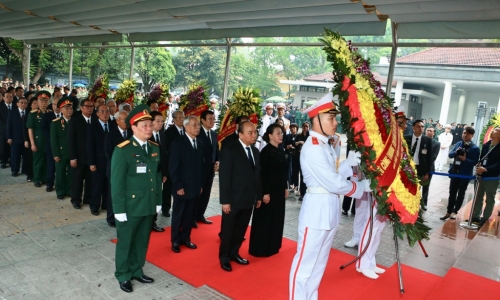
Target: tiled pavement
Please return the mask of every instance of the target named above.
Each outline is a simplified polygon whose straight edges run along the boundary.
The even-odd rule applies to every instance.
[[[32,183],[27,183],[23,174],[15,178],[10,176],[10,170],[4,168],[0,173],[0,299],[179,299],[229,299],[207,286],[196,288],[166,272],[146,262],[145,273],[156,279],[155,285],[134,285],[134,292],[129,295],[120,291],[114,275],[114,245],[109,241],[116,236],[115,229],[108,227],[105,220],[105,213],[95,216],[91,215],[87,205],[80,210],[73,209],[68,198],[61,201],[56,199],[55,192],[47,193],[44,188],[35,188]],[[424,214],[430,228],[441,228],[444,222],[438,219],[445,213],[447,200],[448,178],[436,176],[432,180],[428,211]],[[301,204],[293,195],[287,199],[284,237],[297,240],[297,220]],[[394,244],[391,226],[386,226],[377,255],[377,263],[388,267],[395,262]],[[341,217],[340,227],[332,247],[355,255],[355,250],[344,248],[342,244],[351,238],[353,217]],[[216,176],[209,206],[206,216],[221,214],[218,202],[218,180]],[[409,256],[408,263],[411,264],[412,256],[423,256],[417,246],[412,250],[405,241],[399,242],[401,257]],[[169,226],[170,218],[160,217],[159,226]],[[445,263],[440,266],[438,262],[437,274],[450,267]],[[466,196],[466,200],[472,197],[472,184]]]

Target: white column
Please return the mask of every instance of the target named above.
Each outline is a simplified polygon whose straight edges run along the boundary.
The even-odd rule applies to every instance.
[[[499,100],[497,108],[497,113],[500,113],[500,97]]]
[[[461,124],[462,122],[463,115],[465,103],[466,97],[466,92],[462,93],[464,94],[461,94],[459,99],[458,106],[457,114],[455,122],[458,124]]]
[[[404,81],[397,81],[397,83],[395,93],[395,101],[394,105],[396,106],[400,106],[401,104],[402,92]]]
[[[448,114],[450,103],[452,91],[452,83],[450,82],[445,82],[445,86],[442,103],[441,110],[439,118],[439,123],[443,125],[445,125],[447,121]]]

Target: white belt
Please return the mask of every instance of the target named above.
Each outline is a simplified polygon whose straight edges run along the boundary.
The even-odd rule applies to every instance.
[[[307,193],[316,194],[330,194],[330,192],[324,188],[322,187],[308,187],[307,189]]]

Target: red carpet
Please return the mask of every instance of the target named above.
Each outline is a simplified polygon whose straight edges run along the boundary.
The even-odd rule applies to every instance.
[[[220,229],[220,216],[209,218],[215,223],[211,225],[199,224],[199,228],[192,231],[192,242],[199,246],[195,251],[181,246],[181,253],[177,254],[171,251],[170,228],[166,228],[166,232],[160,233],[152,232],[147,258],[149,262],[196,287],[207,285],[234,299],[288,299],[288,278],[292,260],[296,250],[296,242],[284,238],[280,253],[268,258],[256,258],[248,254],[249,235],[250,229],[246,233],[247,240],[243,244],[239,254],[249,260],[250,264],[245,267],[232,262],[233,272],[225,272],[220,268],[218,256],[219,239],[217,235]],[[353,256],[332,248],[327,268],[319,292],[320,299],[425,299],[431,292],[442,278],[404,265],[403,272],[406,294],[400,295],[396,264],[390,268],[376,281],[367,278],[358,273],[353,265],[343,270],[338,269],[341,265],[351,260]]]
[[[498,299],[500,296],[500,282],[485,278],[456,268],[451,268],[443,279],[434,290],[432,294],[428,299],[465,299],[463,300],[472,299]]]

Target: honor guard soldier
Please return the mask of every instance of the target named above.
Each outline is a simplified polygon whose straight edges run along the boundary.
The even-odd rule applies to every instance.
[[[305,112],[311,119],[312,128],[309,132],[310,136],[303,145],[300,157],[300,162],[304,181],[308,188],[299,215],[297,251],[292,263],[289,280],[289,299],[318,299],[318,289],[326,266],[336,230],[339,224],[341,212],[339,195],[344,195],[359,199],[365,191],[370,191],[370,180],[357,181],[353,179],[349,180],[345,178],[352,176],[352,166],[357,166],[360,162],[360,154],[352,151],[349,154],[347,159],[341,163],[337,162],[338,155],[329,140],[335,135],[337,125],[336,116],[339,112],[333,102],[333,94],[329,93],[323,97]]]
[[[154,214],[161,210],[162,198],[162,178],[159,166],[160,162],[160,149],[158,145],[148,140],[152,135],[152,119],[147,105],[140,105],[133,109],[126,119],[127,126],[132,127],[133,137],[117,145],[113,153],[111,163],[111,176],[112,204],[116,221],[117,239],[115,263],[116,267],[115,276],[118,280],[122,290],[129,293],[133,291],[131,280],[134,279],[142,283],[151,283],[155,281],[144,274],[142,268],[145,263],[146,256]]]
[[[43,90],[36,93],[35,97],[38,99],[39,108],[30,112],[28,116],[27,124],[28,132],[31,148],[33,152],[33,171],[34,175],[33,180],[35,187],[41,187],[42,183],[46,181],[46,163],[45,144],[46,142],[42,130],[42,117],[47,111],[47,109],[51,95],[48,91]]]
[[[57,199],[62,200],[66,195],[71,196],[71,170],[69,156],[67,130],[67,126],[73,113],[73,103],[68,96],[64,96],[58,101],[57,105],[61,111],[62,116],[53,120],[52,121],[50,127],[50,134],[52,153],[55,162],[56,176],[56,180],[55,184]]]

